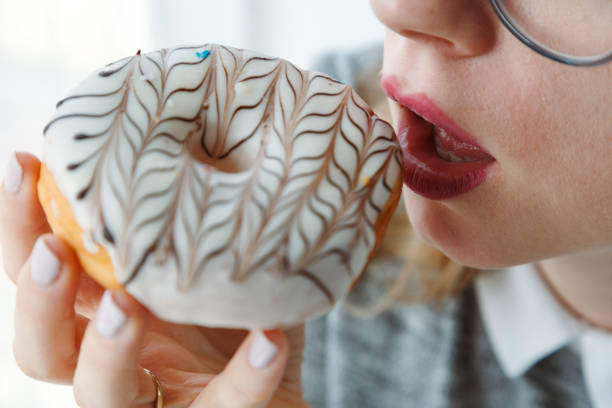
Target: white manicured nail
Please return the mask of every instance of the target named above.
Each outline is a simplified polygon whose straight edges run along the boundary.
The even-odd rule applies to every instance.
[[[112,299],[111,291],[106,290],[99,305],[96,322],[96,328],[101,335],[107,338],[113,337],[125,323],[126,319],[125,313],[116,305]]]
[[[60,263],[56,256],[49,248],[42,237],[36,241],[34,246],[31,259],[30,270],[31,280],[38,284],[46,286],[52,283],[56,278],[59,272],[60,267]]]
[[[248,357],[249,362],[252,367],[258,369],[265,367],[273,360],[278,351],[278,347],[267,338],[263,333],[259,331],[252,342],[249,350]]]
[[[23,176],[23,172],[22,168],[17,160],[15,152],[13,153],[10,158],[7,166],[3,185],[5,190],[9,193],[16,194],[20,189],[22,184]]]

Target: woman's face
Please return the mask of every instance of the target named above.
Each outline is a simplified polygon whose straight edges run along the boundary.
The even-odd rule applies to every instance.
[[[589,68],[579,68],[563,65],[536,54],[516,39],[502,26],[487,0],[370,0],[374,11],[387,28],[382,86],[388,94],[440,126],[436,130],[398,102],[392,102],[392,113],[398,135],[405,151],[405,202],[411,222],[420,234],[458,262],[480,268],[501,267],[590,250],[612,248],[612,64]],[[453,162],[440,158],[434,147],[434,140],[440,141],[445,149],[473,162]],[[576,26],[566,29],[577,36],[589,28]]]

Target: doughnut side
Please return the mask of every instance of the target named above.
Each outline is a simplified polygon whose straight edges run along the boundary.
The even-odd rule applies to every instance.
[[[83,237],[84,232],[77,222],[68,201],[61,193],[49,169],[42,163],[38,185],[38,193],[41,204],[53,232],[72,246],[85,272],[106,288],[114,289],[122,287],[114,278],[112,262],[108,253],[101,245],[94,243],[86,243]]]
[[[376,241],[367,258],[365,264],[355,280],[351,283],[349,291],[355,287],[363,273],[367,268],[377,249],[383,240],[387,228],[400,200],[402,191],[403,183],[402,179],[398,178],[393,186],[392,191],[385,205],[382,209],[379,217],[376,222],[374,227],[376,235]]]

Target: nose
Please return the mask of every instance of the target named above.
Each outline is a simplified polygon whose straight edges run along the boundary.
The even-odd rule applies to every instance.
[[[390,29],[401,36],[433,47],[445,55],[459,57],[476,56],[484,53],[492,47],[495,37],[494,18],[489,10],[488,2],[480,0],[370,0],[371,6],[378,19]]]

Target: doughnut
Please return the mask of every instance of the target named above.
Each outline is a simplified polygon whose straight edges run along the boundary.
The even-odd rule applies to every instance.
[[[325,313],[350,290],[367,265],[397,205],[401,190],[401,151],[391,126],[377,117],[353,89],[323,74],[300,69],[286,60],[217,44],[183,46],[128,56],[95,71],[58,102],[56,111],[44,130],[43,158],[38,186],[39,198],[53,230],[74,248],[85,272],[105,287],[125,289],[161,319],[176,322],[218,327],[254,329],[293,326]]]

